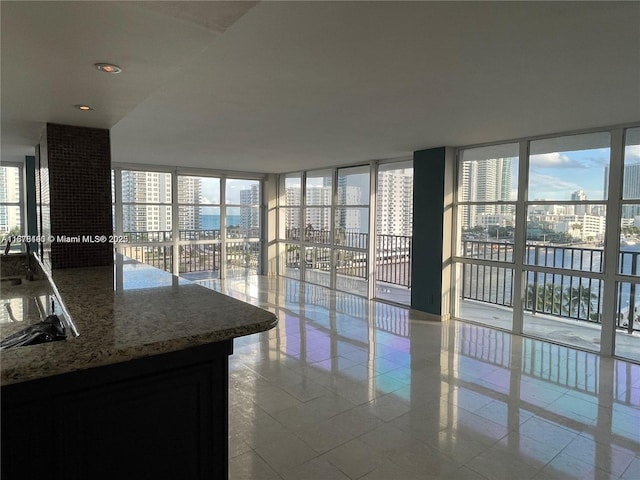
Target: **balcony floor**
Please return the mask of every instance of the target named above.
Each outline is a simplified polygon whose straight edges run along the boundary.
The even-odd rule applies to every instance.
[[[600,352],[600,324],[575,320],[537,313],[525,312],[523,316],[523,330],[525,334],[596,352]],[[461,300],[459,307],[458,318],[474,321],[492,327],[508,330],[512,329],[512,308],[471,300]],[[636,361],[640,361],[640,335],[637,331],[631,335],[618,329],[616,335],[616,351],[618,355]]]
[[[479,325],[457,321],[438,322],[426,321],[413,311],[286,278],[248,276],[244,278],[206,281],[210,287],[275,312],[281,323],[270,331],[237,339],[230,363],[230,479],[239,479],[467,479],[537,479],[607,478],[637,480],[640,476],[640,365],[515,335]]]

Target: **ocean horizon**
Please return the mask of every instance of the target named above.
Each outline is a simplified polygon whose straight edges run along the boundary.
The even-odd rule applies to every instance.
[[[201,229],[206,230],[220,230],[220,215],[204,215],[200,215],[200,219]],[[240,215],[226,215],[226,222],[227,226],[240,226]]]

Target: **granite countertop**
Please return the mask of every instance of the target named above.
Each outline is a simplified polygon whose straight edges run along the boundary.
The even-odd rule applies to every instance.
[[[206,288],[153,267],[117,254],[113,266],[54,270],[51,274],[53,285],[67,315],[77,330],[78,336],[68,335],[68,340],[10,349],[2,352],[0,366],[1,384],[6,385],[161,354],[268,330],[277,324],[277,317],[270,312]]]

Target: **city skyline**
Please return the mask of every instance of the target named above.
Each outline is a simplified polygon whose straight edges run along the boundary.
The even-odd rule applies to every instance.
[[[0,166],[0,233],[4,234],[21,227],[20,196],[20,171],[18,167],[14,167]]]
[[[123,232],[170,231],[172,227],[172,175],[165,172],[132,171],[122,170],[121,175],[123,214]],[[203,194],[207,188],[213,192],[215,200],[220,201],[219,192],[220,178],[177,175],[178,230],[182,231],[212,229],[211,225],[220,224],[209,217],[220,217],[220,204],[211,203]],[[240,235],[244,232],[253,236],[260,227],[261,218],[260,209],[260,182],[256,180],[228,179],[227,184],[227,191],[237,191],[237,195],[227,195],[228,198],[237,199],[236,202],[226,202],[226,226],[239,227]]]

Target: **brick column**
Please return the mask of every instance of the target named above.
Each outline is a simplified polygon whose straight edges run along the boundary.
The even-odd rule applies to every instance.
[[[55,239],[51,242],[49,258],[44,259],[50,262],[52,268],[65,268],[109,265],[113,263],[113,246],[108,240],[113,232],[112,220],[110,138],[109,130],[53,124],[47,124],[46,131],[40,146],[40,168],[48,170],[48,180],[50,219],[50,235]],[[61,236],[74,241],[58,241]],[[108,241],[102,242],[98,239],[103,235]]]

